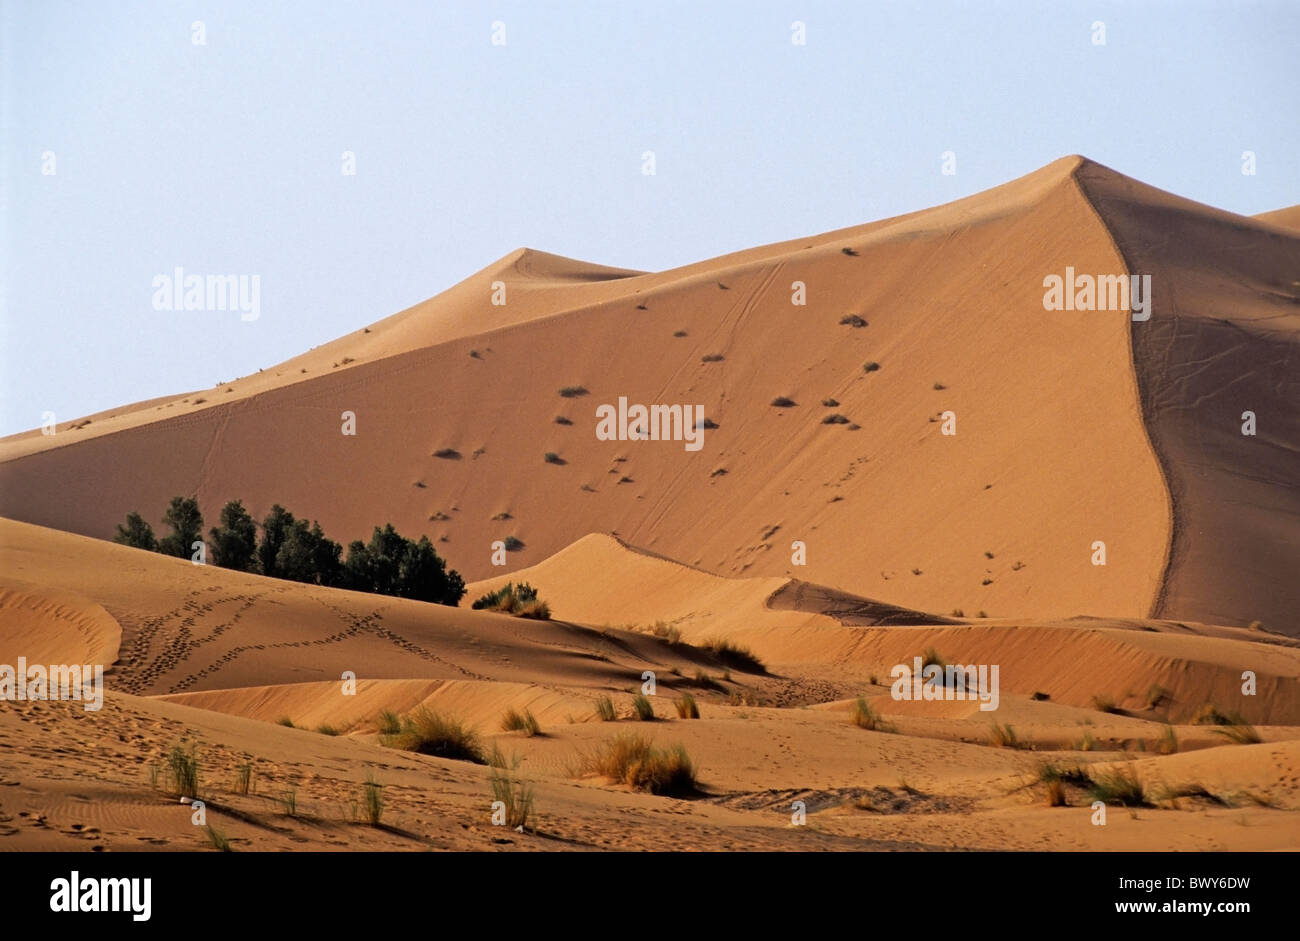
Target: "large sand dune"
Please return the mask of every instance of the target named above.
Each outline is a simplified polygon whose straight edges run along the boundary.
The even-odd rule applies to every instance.
[[[1079,180],[1124,178],[1079,158],[1066,158],[1005,186],[932,210],[649,275],[605,269],[527,251],[516,252],[432,300],[286,364],[218,388],[62,427],[54,437],[28,432],[0,444],[0,511],[15,518],[104,538],[131,509],[156,518],[171,495],[194,493],[211,518],[227,499],[240,498],[259,516],[277,500],[345,542],[384,522],[441,539],[440,550],[470,579],[490,576],[491,541],[512,535],[524,542],[510,568],[536,562],[589,532],[607,532],[718,574],[790,575],[911,609],[985,611],[994,616],[1180,616],[1242,624],[1256,619],[1291,632],[1288,557],[1252,518],[1216,518],[1221,545],[1258,546],[1256,565],[1233,570],[1234,602],[1208,607],[1172,582],[1181,578],[1182,538],[1207,503],[1169,497],[1166,475],[1180,487],[1177,468],[1162,467],[1150,443],[1166,441],[1138,390],[1160,380],[1134,360],[1125,312],[1044,311],[1042,279],[1051,272],[1124,272],[1104,201],[1086,194]],[[632,403],[698,403],[713,423],[697,453],[676,442],[609,442],[595,438],[595,407],[624,396]],[[1251,500],[1285,506],[1296,492],[1285,472],[1242,465],[1228,453],[1220,463],[1264,490]],[[1284,441],[1288,420],[1269,412],[1266,433]],[[938,417],[948,409],[956,414],[957,435],[944,437]],[[791,543],[807,544],[807,566],[791,566]],[[357,416],[356,437],[340,433],[345,410]],[[1095,541],[1106,542],[1108,565],[1091,564]],[[492,305],[493,283],[506,286],[506,306]],[[1285,262],[1290,243],[1280,245],[1267,264]],[[583,386],[587,395],[560,397],[565,386]],[[1186,289],[1208,295],[1211,287],[1192,279]],[[1172,383],[1162,395],[1197,394]],[[790,303],[802,282],[807,306]],[[840,324],[854,314],[867,326]],[[836,413],[850,424],[823,424]]]
[[[0,441],[0,593],[0,663],[104,663],[107,693],[99,712],[70,701],[0,703],[0,849],[199,849],[213,844],[155,778],[175,743],[198,743],[211,819],[238,849],[1300,849],[1300,470],[1296,335],[1300,239],[1292,209],[1245,218],[1180,199],[1073,156],[990,191],[930,210],[654,273],[612,269],[522,248],[428,301],[288,361],[210,390],[155,399]],[[258,518],[278,501],[345,543],[388,521],[409,537],[425,532],[472,584],[459,608],[279,581],[108,543],[129,510],[156,519],[175,494],[197,494],[210,526],[225,500],[241,498]],[[522,833],[491,826],[488,768],[385,746],[382,715],[424,708],[461,720],[510,756],[537,793],[537,815]],[[624,730],[686,746],[699,771],[700,790],[687,800],[652,796],[582,771],[584,757]],[[1045,311],[1043,278],[1066,271],[1152,275],[1152,319],[1134,323],[1126,311]],[[701,404],[711,423],[697,452],[676,441],[599,441],[595,408],[623,397],[636,404]],[[930,652],[949,663],[999,666],[998,709],[971,700],[903,701],[891,695],[891,669]],[[1132,772],[1146,791],[1139,805],[1094,826],[1089,792],[1074,782],[1051,808],[1039,778],[1042,764]],[[520,579],[541,589],[551,621],[471,609],[479,594]],[[367,775],[383,782],[386,827],[360,826],[355,811]],[[543,734],[501,730],[509,709],[532,711]],[[652,721],[632,722],[633,698],[653,676]],[[523,542],[497,566],[492,544],[510,535]],[[700,719],[680,720],[673,701],[691,693]],[[245,763],[260,783],[245,795],[232,782]],[[859,699],[879,715],[876,729],[858,727]],[[762,665],[727,655],[722,643],[748,648]],[[1255,412],[1259,434],[1241,435],[1242,411]],[[342,413],[355,413],[357,435],[341,435]],[[794,801],[807,806],[807,825],[791,825]],[[957,435],[942,435],[944,411],[955,413]],[[621,718],[599,721],[604,696]]]

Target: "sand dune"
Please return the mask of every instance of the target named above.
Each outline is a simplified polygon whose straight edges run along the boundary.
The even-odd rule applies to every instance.
[[[606,532],[720,574],[788,575],[912,609],[1034,616],[1144,616],[1160,601],[1171,526],[1164,480],[1146,437],[1123,314],[1042,310],[1043,273],[1061,270],[1123,271],[1123,262],[1076,180],[1080,158],[1066,158],[1008,185],[933,210],[651,275],[630,276],[517,253],[427,303],[345,339],[309,367],[289,363],[247,380],[247,393],[211,391],[195,412],[194,397],[50,436],[21,435],[0,445],[0,510],[12,517],[103,538],[133,508],[155,515],[175,493],[196,493],[209,516],[237,496],[260,516],[277,500],[345,542],[390,519],[405,533],[427,531],[468,578],[489,577],[492,541],[512,534],[524,543],[509,567],[537,562],[591,531]],[[696,403],[717,426],[696,453],[675,442],[606,442],[593,435],[595,406],[623,396],[632,402]],[[491,307],[493,280],[519,287],[505,308]],[[957,414],[957,435],[943,437],[937,417],[947,409]],[[1104,540],[1111,563],[1093,566],[1090,546]],[[791,566],[791,543],[807,544],[807,566]],[[357,436],[341,435],[342,412],[357,414]],[[1241,578],[1265,593],[1274,571]],[[791,304],[795,281],[805,284],[807,306]],[[589,394],[563,399],[564,386],[583,386]],[[1222,620],[1245,623],[1257,615],[1236,611]],[[789,396],[795,407],[772,407],[775,396]],[[545,451],[558,454],[564,465],[542,463]],[[364,468],[367,487],[347,489]],[[449,340],[471,322],[480,332]],[[867,326],[840,324],[854,314]],[[850,424],[823,424],[837,413]]]
[[[1284,228],[1300,230],[1300,204],[1254,215],[1254,219]]]
[[[0,660],[108,665],[102,711],[74,702],[9,702],[0,712],[0,849],[205,849],[214,842],[157,779],[172,746],[196,743],[211,820],[236,849],[1300,849],[1300,663],[1296,339],[1300,239],[1292,208],[1250,219],[1182,200],[1075,156],[994,189],[938,208],[648,274],[519,249],[430,300],[262,372],[205,391],[151,400],[1,441]],[[224,501],[239,497],[259,517],[278,501],[345,543],[388,521],[410,536],[425,532],[472,584],[459,608],[279,581],[126,548],[104,541],[129,510],[156,517],[175,494],[197,494],[210,526]],[[536,789],[537,813],[523,832],[491,826],[488,768],[387,747],[380,716],[424,708],[462,720]],[[688,749],[701,785],[687,800],[653,796],[583,770],[584,758],[625,731]],[[1045,311],[1043,277],[1076,272],[1152,275],[1153,317],[1133,323],[1127,311]],[[678,441],[601,441],[594,433],[597,405],[699,403],[711,423],[697,452]],[[890,671],[931,651],[949,664],[999,667],[997,710],[970,699],[898,700]],[[1038,781],[1043,763],[1133,772],[1147,796],[1098,827],[1077,775],[1054,808]],[[471,608],[480,593],[522,579],[539,588],[553,619],[529,620]],[[363,826],[356,810],[368,775],[383,783],[386,827]],[[541,735],[501,729],[508,709],[531,711]],[[715,641],[749,648],[762,667],[724,656]],[[633,721],[635,695],[647,690],[654,721]],[[861,699],[879,716],[872,731],[852,721]],[[496,566],[493,543],[510,535],[522,543]],[[694,696],[701,718],[679,719],[675,699]],[[258,782],[245,794],[233,782],[244,764]],[[1258,435],[1241,435],[1244,410],[1257,413]],[[356,414],[357,435],[341,435],[342,413]],[[943,412],[955,413],[957,435],[941,434]],[[604,696],[620,718],[600,721]]]

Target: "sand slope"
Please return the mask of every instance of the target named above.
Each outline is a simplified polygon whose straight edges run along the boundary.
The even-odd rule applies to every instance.
[[[1132,272],[1151,274],[1156,307],[1149,322],[1132,324],[1134,354],[1147,428],[1169,483],[1176,510],[1170,561],[1153,615],[1234,624],[1256,620],[1292,636],[1300,629],[1300,443],[1300,237],[1300,232],[1283,230],[1174,196],[1089,162],[1077,174],[1089,198],[1108,225]],[[1254,413],[1257,430],[1253,437],[1242,434],[1248,411]]]
[[[0,591],[5,599],[0,648],[12,654],[43,638],[50,658],[86,651],[86,623],[96,624],[116,651],[112,624],[121,623],[121,649],[102,711],[87,713],[76,703],[9,703],[0,713],[0,849],[212,849],[211,840],[157,780],[169,749],[180,741],[198,745],[209,822],[238,849],[930,849],[974,848],[1296,848],[1300,771],[1300,642],[1265,633],[1167,622],[1080,619],[1062,622],[923,623],[924,613],[896,611],[801,581],[765,578],[725,579],[593,534],[520,574],[540,585],[560,616],[597,623],[537,622],[279,582],[171,559],[7,520],[0,525]],[[490,826],[491,785],[484,767],[382,748],[376,734],[381,710],[404,713],[421,705],[458,718],[514,759],[537,792],[538,816],[525,834]],[[1093,827],[1086,793],[1073,789],[1064,808],[1047,808],[1033,778],[1039,761],[1116,763],[1154,750],[1172,719],[1182,752],[1133,765],[1150,789],[1202,787],[1209,798],[1179,798],[1131,815],[1114,810],[1114,829]],[[653,797],[574,772],[584,754],[627,729],[641,731],[662,743],[682,742],[698,765],[703,791],[690,801]],[[996,662],[1002,667],[1001,705],[992,715],[969,702],[897,702],[876,676],[932,645],[952,662]],[[1207,700],[1257,722],[1264,745],[1229,746],[1209,728],[1184,723]],[[596,722],[594,697],[609,693],[624,716],[648,669],[657,672],[656,723]],[[727,671],[693,641],[713,636],[745,641],[768,661],[768,674]],[[863,731],[848,721],[849,698],[860,693],[889,718],[898,734]],[[387,808],[383,829],[356,822],[365,777],[382,782]],[[537,739],[499,731],[506,708],[530,709],[543,725]],[[1012,724],[1031,751],[989,747],[991,720]],[[677,721],[671,700],[685,691],[698,697],[702,719]],[[1123,714],[1100,714],[1088,702],[1097,692],[1113,695]],[[1239,696],[1241,669],[1259,671],[1258,696]],[[684,642],[671,644],[649,632],[657,621],[680,628]],[[335,670],[358,672],[356,695],[344,696]],[[236,768],[253,767],[253,791],[235,790]],[[789,826],[795,799],[808,808],[807,827]],[[49,601],[75,582],[82,593],[79,603]],[[1166,687],[1161,704],[1147,704],[1151,683]],[[298,797],[295,817],[283,809],[290,790]],[[161,691],[147,700],[123,690]]]
[[[435,299],[311,354],[311,367],[292,362],[201,397],[147,407],[46,438],[31,433],[0,444],[0,513],[102,538],[133,508],[155,517],[175,493],[196,493],[209,518],[236,496],[260,516],[277,500],[345,542],[388,520],[406,533],[430,532],[453,564],[471,579],[491,576],[491,542],[511,534],[524,542],[509,567],[534,563],[591,531],[607,532],[719,574],[788,575],[913,609],[1032,616],[1145,616],[1159,600],[1171,525],[1166,488],[1142,422],[1124,315],[1042,311],[1044,272],[1122,270],[1123,262],[1074,177],[1082,159],[1068,157],[1010,184],[934,210],[641,276],[518,252]],[[595,407],[624,396],[631,402],[699,404],[717,428],[706,432],[703,450],[689,453],[679,442],[604,442],[594,438]],[[493,280],[515,289],[504,309],[490,305]],[[947,409],[957,414],[957,435],[941,436],[938,418]],[[1089,563],[1097,539],[1107,543],[1109,566]],[[807,567],[790,565],[795,540],[807,544]],[[1275,573],[1241,576],[1264,594]],[[357,415],[357,436],[340,434],[344,411]],[[807,306],[791,304],[797,281],[805,286]],[[564,399],[564,386],[583,386],[589,394]],[[769,404],[783,394],[798,403],[787,409]],[[839,323],[850,314],[868,322],[863,328]],[[837,413],[851,424],[823,424]],[[542,462],[553,451],[565,464]]]

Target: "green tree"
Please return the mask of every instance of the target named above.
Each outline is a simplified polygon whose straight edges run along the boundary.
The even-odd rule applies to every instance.
[[[276,561],[281,548],[295,521],[293,515],[277,503],[272,506],[271,510],[262,523],[262,539],[257,551],[258,560],[262,574],[272,577],[280,577]]]
[[[285,536],[275,560],[275,565],[280,577],[306,583],[328,586],[338,585],[341,570],[340,561],[341,545],[325,537],[318,523],[314,522],[309,526],[305,520],[296,520]]]
[[[366,548],[370,586],[369,590],[379,594],[400,595],[402,567],[410,546],[410,542],[399,535],[390,522],[382,529],[375,527],[370,541]]]
[[[136,548],[151,551],[157,551],[158,543],[151,525],[136,512],[132,512],[127,515],[125,525],[117,524],[114,542]]]
[[[252,570],[255,561],[257,546],[257,525],[239,500],[231,500],[223,507],[220,517],[220,526],[209,530],[213,543],[215,562],[218,566],[243,571]]]
[[[203,521],[196,498],[172,497],[170,505],[164,516],[164,522],[172,531],[158,542],[158,551],[168,555],[185,558],[191,557],[193,544],[202,541]]]
[[[407,550],[402,561],[399,579],[400,595],[410,599],[453,606],[457,605],[466,592],[463,580],[457,571],[447,569],[444,560],[439,557],[428,537],[422,535],[419,541],[414,543],[407,541]]]

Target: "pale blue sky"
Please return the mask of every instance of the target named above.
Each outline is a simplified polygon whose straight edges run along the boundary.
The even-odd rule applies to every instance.
[[[1300,3],[1092,2],[570,2],[281,3],[0,1],[3,218],[3,313],[0,317],[0,434],[36,427],[47,409],[61,421],[130,401],[199,388],[256,371],[433,295],[522,245],[612,265],[658,270],[751,246],[914,211],[1005,182],[1068,153],[1080,153],[1154,185],[1233,211],[1254,213],[1300,202]],[[235,313],[154,311],[152,278],[179,265],[194,273],[260,275],[261,317],[247,324]],[[1241,151],[1257,153],[1258,175],[1241,175]],[[940,175],[940,153],[957,153],[957,175]],[[791,23],[806,22],[807,45],[791,44]],[[657,153],[657,175],[640,173],[645,149]],[[356,176],[340,174],[342,152],[356,153]],[[207,46],[192,45],[190,25],[205,23]],[[506,23],[505,47],[490,42],[496,20]],[[1105,22],[1106,46],[1091,43],[1096,20]],[[56,175],[40,173],[46,150],[56,156]]]

